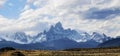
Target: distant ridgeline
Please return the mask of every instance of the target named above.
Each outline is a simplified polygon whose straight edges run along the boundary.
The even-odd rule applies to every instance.
[[[120,46],[120,37],[114,38],[114,39],[104,34],[105,33],[101,34],[96,32],[92,32],[94,33],[91,35],[86,32],[82,32],[70,29],[69,27],[69,29],[65,29],[63,28],[61,23],[59,22],[54,25],[54,26],[52,25],[48,31],[46,31],[39,33],[35,36],[31,36],[27,35],[23,32],[19,32],[8,34],[0,34],[0,48],[5,47],[11,47],[19,49],[30,49],[32,50],[37,49],[42,50],[40,49],[45,50],[59,50],[63,49],[76,48],[92,48],[103,47]]]

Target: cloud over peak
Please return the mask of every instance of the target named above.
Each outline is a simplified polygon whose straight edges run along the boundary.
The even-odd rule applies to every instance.
[[[20,12],[19,17],[16,19],[8,19],[3,16],[0,16],[0,31],[22,31],[26,32],[30,34],[36,33],[42,31],[46,29],[49,29],[50,25],[52,25],[60,21],[61,22],[62,22],[64,28],[69,28],[76,29],[88,32],[98,32],[105,33],[109,35],[115,36],[120,35],[120,33],[117,31],[120,29],[119,25],[120,21],[119,17],[120,13],[119,10],[120,12],[119,0],[25,0],[27,1],[23,1],[26,3]],[[10,29],[12,30],[9,30]]]

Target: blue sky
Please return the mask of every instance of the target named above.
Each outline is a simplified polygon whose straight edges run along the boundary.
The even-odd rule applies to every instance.
[[[70,0],[72,1],[66,0],[0,0],[0,32],[13,32],[22,31],[28,34],[35,34],[44,30],[48,30],[49,29],[51,25],[53,25],[58,22],[62,22],[64,28],[68,28],[75,29],[82,31],[89,32],[89,33],[94,32],[104,33],[111,36],[116,36],[120,35],[120,9],[119,0],[84,0]],[[10,29],[12,30],[9,30]]]
[[[22,12],[20,11],[24,8],[26,1],[27,0],[8,0],[0,9],[0,14],[7,18],[11,19],[14,18],[18,18],[20,13]]]

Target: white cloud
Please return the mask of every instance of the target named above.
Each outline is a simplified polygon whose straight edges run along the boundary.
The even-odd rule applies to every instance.
[[[101,26],[101,29],[104,31],[106,31],[106,33],[112,36],[119,36],[120,34],[120,25],[119,27],[120,23],[120,17],[119,16],[115,18],[107,21]]]
[[[27,0],[28,5],[30,3],[32,3],[37,0]]]
[[[34,1],[33,4],[34,6],[38,7],[42,7],[46,5],[48,0],[36,0],[38,1]]]
[[[64,27],[64,28],[68,28],[77,29],[88,32],[93,32],[95,31],[108,34],[108,35],[115,36],[120,35],[120,32],[118,32],[120,28],[119,26],[120,22],[120,21],[119,17],[114,19],[106,20],[105,21],[93,19],[94,20],[84,19],[84,17],[82,15],[91,8],[95,8],[93,7],[100,9],[104,9],[108,8],[119,7],[118,5],[119,0],[108,0],[110,1],[102,0],[92,0],[94,1],[90,0],[89,1],[87,0],[27,0],[27,3],[24,8],[18,19],[19,20],[9,20],[1,16],[0,19],[0,29],[1,27],[0,31],[23,31],[27,33],[28,34],[38,33],[39,32],[45,30],[43,29],[47,29],[51,26],[49,25],[52,25],[58,22],[58,21],[62,22],[62,23]],[[38,8],[34,9],[29,6],[31,4],[32,4]],[[109,7],[108,5],[109,3]],[[112,3],[113,2],[115,3]],[[10,29],[12,30],[9,30]]]
[[[4,5],[7,0],[0,0],[0,7]]]

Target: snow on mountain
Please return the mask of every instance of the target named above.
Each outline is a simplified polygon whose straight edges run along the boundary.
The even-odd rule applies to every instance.
[[[91,39],[95,40],[97,42],[102,43],[104,43],[102,42],[112,39],[104,34],[102,34],[95,32],[93,32],[92,36],[91,34]]]
[[[41,43],[47,41],[52,41],[62,39],[66,39],[67,38],[71,40],[75,41],[79,43],[81,42],[84,43],[82,42],[87,42],[92,40],[92,42],[96,42],[101,43],[110,39],[110,37],[108,37],[104,34],[102,34],[95,32],[91,35],[86,32],[78,32],[75,30],[69,29],[71,28],[65,29],[63,28],[61,23],[59,22],[54,25],[55,26],[52,25],[48,31],[46,31],[39,33],[35,36],[31,36],[27,35],[23,32],[18,32],[12,33],[2,34],[1,32],[0,37],[0,41],[4,40],[9,41],[16,42],[14,43],[24,44],[37,43]]]
[[[53,26],[52,24],[51,28],[47,31],[42,32],[44,33],[39,33],[36,37],[35,35],[34,43],[37,42],[47,41],[51,41],[61,39],[67,38],[73,40],[77,42],[85,42],[93,40],[96,42],[101,43],[110,39],[110,38],[105,35],[106,34],[102,34],[95,32],[94,31],[92,35],[91,35],[86,32],[78,32],[75,30],[71,30],[70,28],[66,29],[63,28],[61,23],[59,22],[57,23]]]
[[[80,38],[75,41],[79,42],[85,42],[89,40],[91,40],[91,35],[86,32],[82,32],[84,33],[78,33],[80,34]]]
[[[15,42],[21,44],[26,44],[30,42],[29,38],[31,37],[27,35],[23,32],[16,32],[14,33],[5,33],[7,34],[3,33],[5,34],[0,34],[0,38],[6,40],[6,41],[10,41]]]
[[[40,43],[46,41],[46,35],[42,33],[37,34],[39,35],[33,37],[33,39],[31,43]]]
[[[77,31],[69,29],[65,29],[63,28],[61,23],[59,21],[55,26],[51,26],[50,30],[47,32],[42,33],[46,35],[47,42],[48,41],[56,40],[60,39],[67,38],[77,41],[78,39],[82,39],[79,37],[82,37]]]

